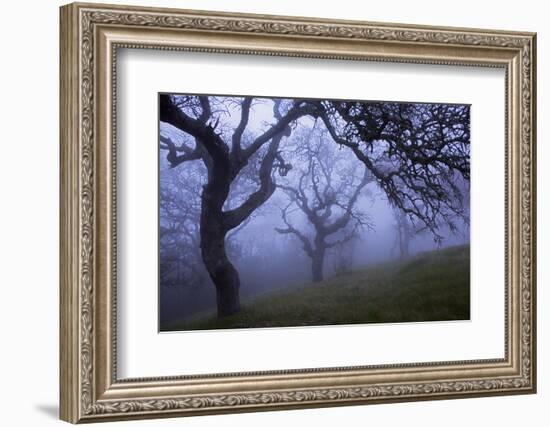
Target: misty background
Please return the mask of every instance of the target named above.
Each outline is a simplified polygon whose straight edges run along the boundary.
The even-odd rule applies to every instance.
[[[227,254],[240,275],[240,295],[243,300],[279,289],[293,287],[312,282],[312,260],[304,249],[304,242],[294,233],[288,232],[290,226],[307,239],[314,239],[314,228],[293,194],[293,189],[301,188],[311,206],[315,206],[317,192],[324,192],[324,197],[336,199],[329,218],[341,217],[356,192],[351,218],[347,225],[326,239],[335,246],[326,249],[322,268],[323,280],[375,264],[411,256],[423,252],[469,242],[469,181],[456,179],[462,192],[465,216],[454,221],[455,229],[451,230],[445,222],[438,224],[437,237],[391,205],[384,192],[351,150],[335,143],[321,120],[306,116],[292,122],[292,132],[282,140],[278,150],[280,158],[272,173],[277,186],[273,194],[242,224],[229,232],[226,238]],[[160,121],[159,188],[160,284],[159,288],[160,322],[164,324],[216,309],[216,290],[201,260],[200,237],[201,192],[207,181],[207,169],[202,161],[190,161],[173,168],[162,142],[179,146],[195,144],[190,136],[169,124]],[[233,183],[224,210],[242,203],[258,186],[257,172],[266,149],[259,149]],[[255,97],[243,140],[252,140],[254,135],[264,131],[276,120],[273,99]],[[210,97],[216,113],[216,129],[223,135],[230,136],[239,123],[241,111],[235,97]],[[377,156],[376,149],[370,155]]]

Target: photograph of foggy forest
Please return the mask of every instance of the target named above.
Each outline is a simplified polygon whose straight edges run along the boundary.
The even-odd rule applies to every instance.
[[[396,102],[160,93],[159,99],[159,331],[174,331],[432,321],[468,320],[470,316],[470,105],[455,104]]]

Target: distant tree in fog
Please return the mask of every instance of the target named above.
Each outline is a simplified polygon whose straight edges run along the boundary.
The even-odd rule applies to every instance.
[[[199,227],[200,207],[197,202],[196,194],[200,188],[200,172],[194,168],[181,169],[178,174],[170,174],[169,178],[163,178],[159,190],[160,223],[159,227],[160,249],[160,281],[163,286],[185,286],[195,288],[208,282],[208,275],[201,260]]]
[[[343,246],[357,236],[358,229],[369,225],[367,216],[355,207],[364,187],[373,180],[370,173],[361,163],[353,161],[334,145],[326,131],[318,131],[314,125],[313,129],[302,132],[293,138],[296,147],[292,158],[293,168],[287,180],[280,180],[278,187],[284,191],[289,198],[289,202],[282,210],[282,220],[285,226],[275,230],[279,233],[291,235],[300,240],[303,249],[311,260],[312,266],[312,278],[314,282],[322,281],[325,257],[329,249]],[[311,231],[305,231],[292,224],[291,214],[298,210],[308,221]]]
[[[411,223],[409,218],[405,212],[396,208],[392,209],[392,211],[394,220],[395,238],[391,251],[391,257],[395,256],[395,251],[398,250],[398,257],[402,259],[409,257],[410,249],[410,241],[414,236],[415,230]]]

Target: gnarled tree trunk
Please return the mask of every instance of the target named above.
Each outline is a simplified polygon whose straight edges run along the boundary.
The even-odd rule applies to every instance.
[[[216,288],[217,304],[217,309],[218,317],[222,317],[237,313],[240,309],[239,291],[240,283],[239,274],[227,256],[225,245],[225,241],[226,233],[220,222],[221,216],[216,213],[210,212],[206,212],[203,216],[201,223],[201,254],[206,268]]]
[[[229,179],[224,176],[225,168],[219,168],[211,174],[209,183],[204,186],[201,198],[201,223],[200,230],[202,259],[212,281],[216,288],[217,306],[218,317],[223,317],[237,313],[240,309],[239,289],[240,285],[239,273],[228,258],[225,244],[226,236],[229,230],[225,224],[222,208],[229,192]]]
[[[207,169],[208,177],[201,196],[201,218],[200,222],[201,254],[205,266],[216,288],[218,317],[234,314],[240,310],[239,293],[240,282],[238,273],[226,254],[225,242],[227,233],[241,224],[258,208],[270,198],[276,188],[272,173],[276,158],[280,175],[288,168],[277,149],[282,138],[291,134],[290,123],[303,116],[315,113],[318,108],[312,105],[307,105],[302,102],[296,103],[283,115],[278,111],[282,100],[274,100],[273,114],[277,122],[261,133],[245,147],[240,144],[247,126],[253,98],[245,96],[241,102],[241,119],[230,138],[216,130],[221,116],[211,109],[209,96],[184,96],[183,98],[162,93],[159,100],[161,121],[171,125],[193,138],[195,142],[194,148],[184,143],[178,146],[170,137],[160,135],[161,149],[168,150],[167,158],[172,168],[189,161],[201,160]],[[253,156],[266,144],[268,148],[260,163],[258,174],[260,185],[241,205],[225,212],[223,207],[228,198],[231,185]]]

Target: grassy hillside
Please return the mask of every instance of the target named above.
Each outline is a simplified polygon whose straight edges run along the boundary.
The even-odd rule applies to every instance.
[[[162,328],[162,331],[263,327],[400,322],[470,319],[470,269],[469,244],[421,254],[402,262],[385,263],[329,279],[319,283],[310,283],[290,289],[280,290],[254,298],[242,300],[242,312],[222,319],[217,319],[214,313],[203,314],[184,322],[177,322]]]

